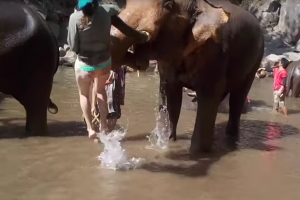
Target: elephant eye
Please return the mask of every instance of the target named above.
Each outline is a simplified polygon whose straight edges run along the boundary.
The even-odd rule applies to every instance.
[[[164,4],[164,8],[166,8],[168,10],[172,10],[173,6],[173,1],[168,1]]]

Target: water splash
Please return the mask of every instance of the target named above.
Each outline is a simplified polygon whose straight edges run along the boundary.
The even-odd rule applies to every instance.
[[[115,130],[108,134],[101,133],[97,136],[101,139],[100,140],[104,145],[104,149],[102,153],[98,156],[98,159],[101,163],[101,167],[104,168],[116,170],[130,170],[135,169],[139,167],[145,162],[145,158],[139,158],[131,157],[133,158],[128,158],[126,151],[122,146],[121,141],[125,136],[126,134],[126,130],[118,129],[120,130]]]
[[[154,129],[151,133],[149,137],[148,135],[147,137],[150,143],[150,145],[145,148],[159,150],[164,150],[168,148],[170,133],[171,135],[169,116],[166,105],[165,107],[164,105],[157,113],[156,116],[156,125]]]

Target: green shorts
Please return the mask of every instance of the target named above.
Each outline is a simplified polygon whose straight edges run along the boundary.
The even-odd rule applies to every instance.
[[[111,58],[108,59],[108,60],[100,64],[95,66],[85,65],[81,65],[79,66],[82,70],[87,71],[95,71],[101,69],[103,69],[110,66],[111,64]]]

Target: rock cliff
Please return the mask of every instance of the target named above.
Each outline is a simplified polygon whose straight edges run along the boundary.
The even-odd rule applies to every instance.
[[[286,57],[290,60],[300,60],[300,22],[300,0],[229,0],[232,2],[242,7],[250,12],[258,18],[264,31],[265,37],[265,58],[261,65],[269,64],[276,61],[282,57]],[[57,37],[61,47],[65,46],[67,33],[68,17],[74,10],[77,0],[24,0],[27,2],[41,13],[41,15],[45,18]],[[125,7],[126,0],[100,0],[101,3],[111,3],[116,4],[121,7]],[[68,58],[61,60],[73,60]],[[67,53],[67,55],[72,55],[74,54]]]

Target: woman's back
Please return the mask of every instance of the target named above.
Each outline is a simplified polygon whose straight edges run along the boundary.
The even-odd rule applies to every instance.
[[[112,5],[102,5],[97,7],[93,14],[85,25],[82,24],[82,20],[84,16],[82,11],[78,11],[73,13],[70,17],[71,22],[69,27],[69,31],[77,31],[78,37],[78,56],[80,60],[89,65],[96,65],[109,59],[110,57],[109,47],[110,43],[111,16],[119,13],[119,7]]]

